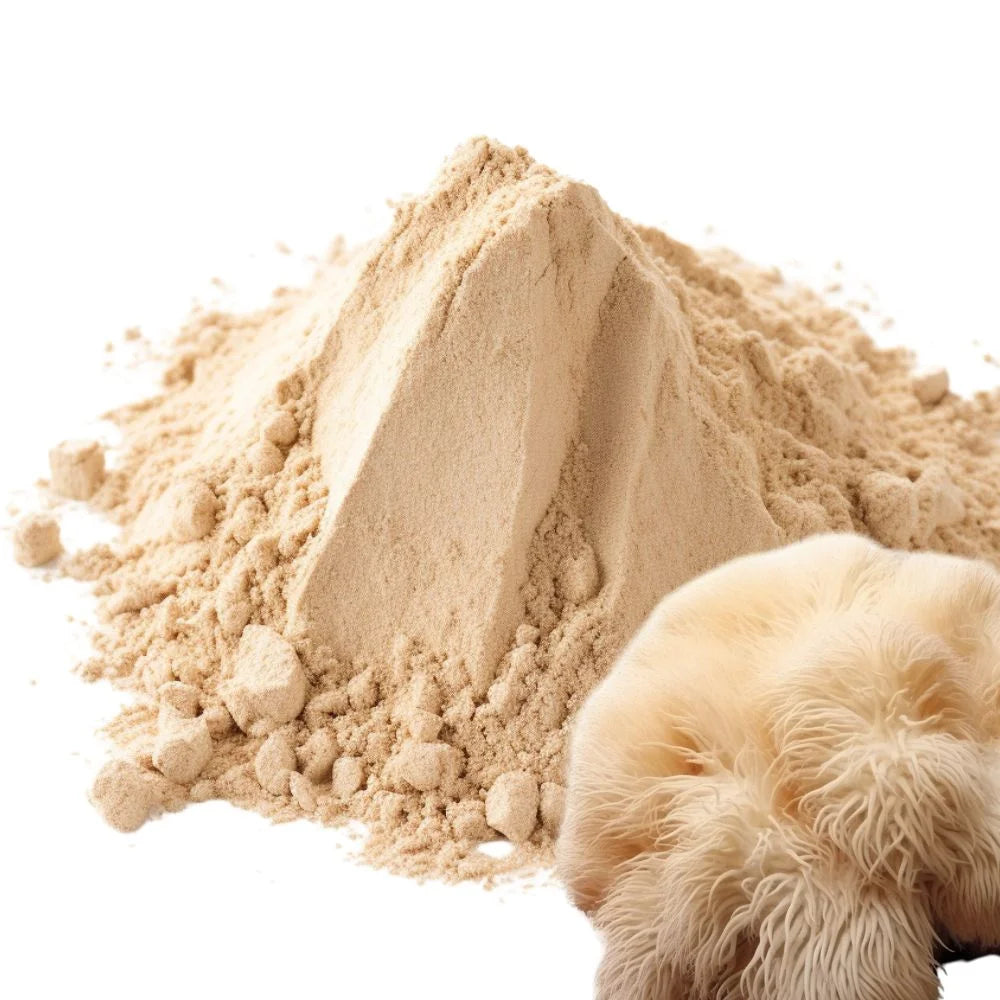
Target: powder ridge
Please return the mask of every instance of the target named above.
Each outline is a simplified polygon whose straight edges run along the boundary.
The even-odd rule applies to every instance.
[[[103,618],[87,673],[133,690],[137,701],[109,729],[122,754],[101,772],[92,796],[112,824],[132,830],[151,812],[217,796],[281,820],[306,814],[324,823],[364,820],[369,859],[413,875],[480,876],[548,860],[561,815],[567,726],[634,629],[666,591],[729,558],[825,531],[859,532],[902,548],[929,548],[998,561],[1000,550],[1000,392],[962,399],[948,392],[947,379],[914,376],[908,351],[878,349],[850,315],[725,251],[704,254],[612,213],[594,190],[535,163],[526,152],[479,139],[458,149],[427,194],[398,206],[392,228],[378,244],[350,253],[338,244],[307,288],[281,291],[269,307],[251,314],[197,313],[178,337],[160,396],[115,412],[124,440],[117,464],[105,470],[89,452],[85,486],[72,457],[72,488],[121,524],[121,541],[64,558],[63,571],[94,582]],[[517,844],[501,862],[475,848],[502,834]]]

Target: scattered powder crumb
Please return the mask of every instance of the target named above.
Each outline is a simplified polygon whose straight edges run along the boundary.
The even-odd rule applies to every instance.
[[[334,795],[342,799],[348,798],[360,789],[364,781],[364,768],[361,758],[352,756],[346,756],[337,760],[333,766],[332,777],[332,790]]]
[[[21,518],[14,528],[13,539],[14,556],[17,562],[26,567],[37,567],[50,562],[62,552],[59,524],[50,513],[32,513]]]
[[[909,545],[917,529],[919,514],[918,496],[915,486],[908,478],[884,472],[873,472],[863,478],[859,487],[860,510],[869,533],[877,540],[890,547],[905,547]]]
[[[289,792],[296,805],[306,813],[312,813],[317,808],[317,799],[313,784],[306,776],[292,771],[289,775]]]
[[[208,485],[198,480],[179,485],[173,492],[171,499],[172,514],[171,518],[172,534],[174,539],[181,542],[196,541],[209,534],[214,527],[217,502],[215,495]]]
[[[115,759],[105,764],[96,777],[91,790],[91,798],[105,820],[113,827],[123,832],[132,832],[141,827],[153,810],[157,802],[155,791],[137,764],[128,760]]]
[[[202,772],[212,756],[212,738],[207,722],[203,717],[190,718],[172,709],[169,704],[164,704],[160,711],[157,737],[153,752],[153,765],[168,779],[179,784],[191,784]]]
[[[221,687],[223,701],[239,728],[250,735],[260,735],[296,718],[304,706],[307,686],[307,681],[294,648],[274,630],[263,625],[248,625],[243,630],[236,656],[235,675]]]
[[[940,368],[915,376],[913,380],[914,393],[919,401],[926,406],[933,406],[939,404],[949,391],[949,376],[947,371]]]
[[[296,766],[296,753],[289,738],[284,732],[274,732],[264,740],[254,759],[254,771],[262,789],[274,795],[284,795],[290,791],[290,777]]]
[[[425,792],[453,786],[462,768],[462,754],[458,749],[445,743],[427,743],[412,741],[403,744],[394,761],[394,769],[397,779],[407,786],[418,791]]]
[[[104,453],[100,444],[94,441],[65,441],[50,449],[49,456],[52,489],[58,494],[71,499],[87,500],[92,497],[102,482],[105,472]]]
[[[94,584],[102,624],[83,674],[110,679],[135,697],[108,731],[125,756],[100,771],[92,798],[112,826],[132,830],[156,810],[218,797],[281,820],[307,815],[324,824],[366,823],[368,859],[415,876],[481,877],[548,862],[562,812],[566,738],[573,714],[661,595],[723,560],[825,531],[859,531],[891,544],[978,556],[1000,564],[1000,391],[959,398],[941,373],[914,374],[910,352],[877,348],[850,314],[725,250],[702,253],[615,215],[592,188],[557,175],[519,150],[478,139],[459,149],[426,195],[398,205],[391,229],[379,243],[350,252],[339,242],[309,284],[248,315],[198,310],[176,338],[160,395],[112,414],[123,435],[119,463],[107,472],[97,443],[66,443],[52,450],[52,489],[106,512],[122,529],[118,542],[63,557],[59,571]],[[478,848],[500,834],[515,844],[501,859]]]
[[[521,843],[527,840],[535,830],[539,805],[539,785],[533,775],[525,771],[503,773],[495,779],[486,797],[486,820],[489,825],[514,843]]]

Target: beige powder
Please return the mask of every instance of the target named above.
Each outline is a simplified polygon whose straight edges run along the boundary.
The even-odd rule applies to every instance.
[[[199,313],[179,335],[161,396],[115,413],[125,444],[91,501],[123,526],[120,542],[63,559],[65,572],[94,581],[103,615],[89,677],[105,677],[134,691],[137,702],[109,729],[123,756],[102,772],[92,795],[111,823],[132,830],[149,812],[218,796],[282,820],[307,814],[327,824],[355,817],[369,824],[368,857],[414,875],[476,876],[547,860],[562,812],[566,733],[574,712],[646,613],[671,588],[727,558],[831,529],[863,532],[889,544],[1000,558],[1000,393],[954,397],[940,375],[914,377],[908,352],[878,350],[849,315],[726,252],[706,255],[613,215],[593,190],[534,163],[525,152],[477,139],[458,150],[427,195],[402,205],[385,239],[354,254],[338,246],[307,288],[279,293],[270,308],[248,315]],[[518,846],[503,862],[488,858],[476,845],[503,834]]]

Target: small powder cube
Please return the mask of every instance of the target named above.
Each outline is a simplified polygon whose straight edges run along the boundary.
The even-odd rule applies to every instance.
[[[267,516],[267,509],[259,498],[251,495],[240,500],[233,513],[229,525],[230,530],[234,538],[242,545],[247,544],[256,534],[260,529]]]
[[[198,540],[209,534],[215,527],[216,498],[214,492],[203,482],[198,481],[181,486],[171,497],[171,533],[177,541],[185,542]]]
[[[50,450],[49,455],[52,489],[61,495],[72,499],[85,500],[92,496],[103,481],[105,469],[104,453],[100,444],[94,441],[81,441],[74,440],[62,442]]]
[[[520,843],[528,840],[536,826],[539,803],[539,792],[538,783],[532,775],[524,771],[513,771],[502,774],[495,780],[486,796],[486,817],[487,823],[514,843]]]
[[[319,693],[309,701],[304,712],[305,720],[311,729],[317,729],[329,722],[331,717],[345,714],[350,708],[347,692],[339,689],[334,689]]]
[[[954,483],[946,472],[939,472],[936,476],[927,477],[930,481],[929,485],[933,526],[938,527],[955,525],[964,520],[966,513],[966,499],[964,494]]]
[[[284,455],[276,445],[267,440],[260,440],[250,447],[247,453],[247,460],[251,468],[257,475],[266,476],[278,472],[284,464]]]
[[[479,801],[472,800],[450,803],[445,812],[455,834],[459,839],[479,843],[493,839],[492,831],[486,821],[484,805]]]
[[[36,567],[49,562],[61,553],[62,547],[58,522],[52,515],[45,513],[32,513],[19,520],[13,534],[14,556],[17,562],[26,567]]]
[[[298,806],[305,812],[312,812],[316,809],[317,803],[312,783],[305,775],[292,771],[289,776],[289,789],[292,797]]]
[[[419,791],[428,791],[450,785],[460,774],[463,762],[461,751],[445,743],[439,742],[432,743],[406,742],[396,756],[395,764],[397,777]]]
[[[302,710],[306,700],[307,680],[295,650],[282,636],[267,626],[249,624],[243,631],[237,652],[234,676],[219,687],[226,706],[239,728],[250,735],[266,735],[278,727],[296,718]]]
[[[509,677],[505,677],[494,682],[490,687],[488,694],[487,702],[491,711],[504,721],[510,721],[517,713],[519,709],[523,692],[522,686],[517,683],[516,679]]]
[[[286,736],[280,732],[274,732],[266,739],[256,754],[254,761],[254,771],[262,788],[274,795],[283,795],[289,792],[289,781],[291,772],[295,770],[296,764],[295,752]]]
[[[441,717],[432,713],[418,709],[413,711],[407,721],[408,730],[412,738],[421,742],[431,742],[436,741],[444,722]]]
[[[918,494],[913,484],[908,479],[885,472],[873,472],[864,477],[860,485],[860,503],[863,518],[873,537],[882,544],[892,547],[904,547],[910,543],[918,527],[920,514]]]
[[[211,759],[213,749],[211,735],[204,717],[185,718],[168,707],[161,711],[158,732],[153,752],[153,765],[168,779],[180,784],[192,784]]]
[[[917,399],[925,406],[934,406],[941,402],[948,393],[950,385],[949,375],[946,369],[939,368],[914,376],[912,382],[913,392]]]
[[[228,572],[218,587],[214,601],[217,619],[223,631],[232,636],[241,635],[252,614],[252,608],[249,596],[247,571],[241,567],[236,567]]]
[[[299,432],[298,424],[293,416],[286,411],[278,411],[268,418],[263,425],[261,431],[262,438],[278,446],[290,446],[296,439]]]
[[[164,684],[158,689],[157,696],[161,704],[169,706],[180,715],[186,717],[193,717],[197,715],[200,707],[200,692],[196,687],[177,681],[171,681]]]
[[[333,792],[342,799],[350,796],[360,789],[364,780],[364,770],[361,758],[353,756],[346,756],[338,759],[333,766],[332,775],[332,784]]]
[[[235,729],[235,723],[227,708],[221,704],[214,704],[206,707],[203,713],[203,717],[213,738],[220,738],[229,734]]]
[[[156,803],[156,795],[151,783],[147,780],[139,766],[132,761],[119,759],[111,761],[104,765],[96,777],[91,790],[91,799],[107,823],[121,832],[134,832],[145,822]]]

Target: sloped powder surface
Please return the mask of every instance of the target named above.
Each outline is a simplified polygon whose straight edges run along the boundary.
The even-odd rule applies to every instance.
[[[136,692],[136,703],[111,729],[122,756],[95,784],[94,798],[109,818],[147,813],[217,796],[281,819],[308,814],[323,822],[366,821],[370,859],[415,875],[476,876],[546,861],[559,820],[567,726],[578,707],[640,621],[666,591],[721,561],[825,530],[858,531],[894,545],[998,558],[1000,550],[1000,395],[930,397],[912,375],[907,351],[879,351],[850,316],[725,252],[707,256],[614,215],[592,189],[535,164],[525,152],[478,139],[458,149],[428,193],[399,207],[391,231],[375,247],[334,252],[307,288],[282,293],[268,309],[250,315],[198,314],[179,336],[162,395],[116,414],[125,439],[121,457],[92,500],[122,524],[121,543],[65,558],[65,571],[95,581],[103,617],[88,675],[108,677]],[[166,739],[188,767],[179,783],[156,766]],[[476,847],[503,834],[518,846],[501,862]]]

